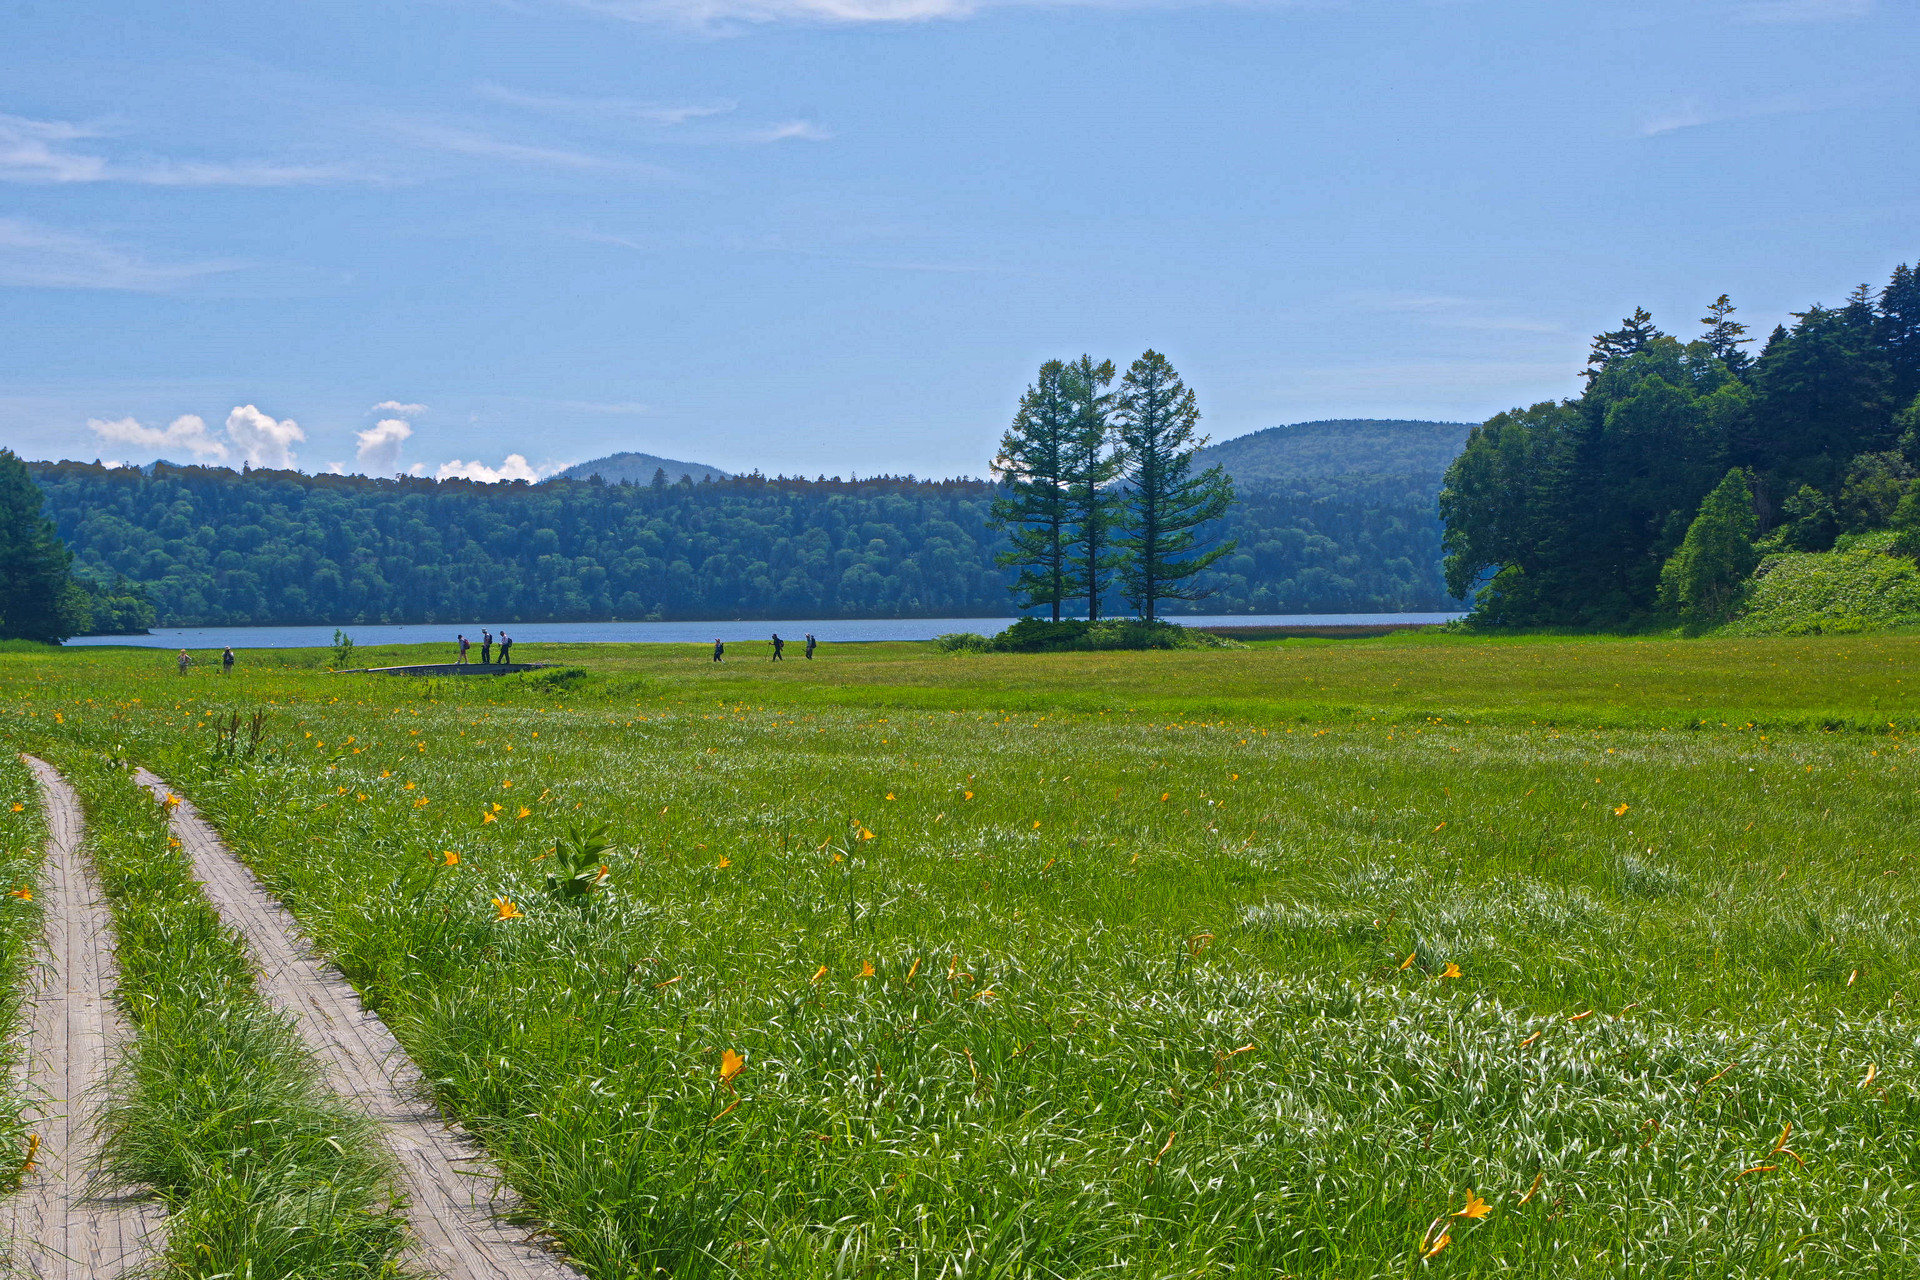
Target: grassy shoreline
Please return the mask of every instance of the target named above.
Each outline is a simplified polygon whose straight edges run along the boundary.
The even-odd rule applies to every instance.
[[[1851,638],[1719,646],[1717,674],[1659,644],[1354,642],[1262,652],[943,659],[903,646],[720,674],[674,651],[611,655],[566,681],[364,679],[292,667],[180,680],[144,661],[0,666],[0,734],[118,744],[179,782],[389,1021],[440,1093],[597,1280],[647,1275],[949,1275],[1306,1276],[1699,1274],[1857,1276],[1920,1247],[1910,1136],[1920,1119],[1913,1058],[1920,921],[1910,679],[1920,642]],[[546,887],[546,866],[573,825],[606,821],[614,832],[605,891],[575,902]],[[1331,693],[1403,681],[1393,718],[1290,719],[1277,694],[1311,676]],[[1576,720],[1559,726],[1414,714],[1425,700],[1493,680],[1481,700]],[[1725,726],[1601,728],[1598,715],[1678,721],[1677,692],[1706,685],[1749,713]],[[261,708],[270,739],[255,761],[208,767],[218,714]],[[1809,702],[1898,721],[1871,734],[1745,727],[1755,713],[1814,721]],[[1265,711],[1234,719],[1202,710],[1235,688]],[[1091,681],[1122,709],[1060,710]],[[1449,1250],[1421,1264],[1436,1218],[1452,1225]],[[915,711],[869,701],[902,689],[937,703]],[[1470,1191],[1492,1206],[1486,1219],[1454,1217]]]

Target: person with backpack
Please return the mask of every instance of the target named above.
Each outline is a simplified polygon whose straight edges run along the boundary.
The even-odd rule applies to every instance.
[[[772,660],[778,662],[783,660],[784,641],[774,632],[771,641],[773,651]]]
[[[500,664],[507,665],[511,663],[510,653],[513,642],[511,638],[503,631],[500,637]]]
[[[480,661],[482,665],[491,665],[491,653],[493,642],[492,632],[483,628],[482,637],[482,656]]]
[[[235,663],[235,656],[232,649],[229,645],[224,650],[222,658],[223,675],[230,675]]]
[[[458,656],[457,663],[466,664],[469,660],[470,641],[461,633],[457,636],[458,650]]]
[[[805,658],[809,661],[813,659],[814,653],[816,646],[816,637],[811,633],[805,633]]]
[[[715,663],[721,663],[724,659],[724,642],[719,638],[715,638],[714,643],[712,661]]]

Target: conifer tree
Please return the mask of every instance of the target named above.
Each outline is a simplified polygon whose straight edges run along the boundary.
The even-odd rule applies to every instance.
[[[1009,589],[1022,598],[1021,608],[1049,607],[1053,621],[1060,621],[1062,605],[1071,590],[1069,489],[1074,457],[1074,409],[1065,385],[1068,366],[1055,359],[1042,365],[1037,381],[1023,395],[1015,419],[1004,436],[993,466],[1005,485],[1007,495],[993,502],[994,525],[1009,530],[1011,547],[995,556],[1000,567],[1018,567],[1021,573]]]
[[[1892,393],[1896,404],[1903,407],[1913,403],[1920,394],[1920,272],[1905,264],[1900,264],[1879,296],[1878,317],[1882,344],[1887,353],[1892,373]]]
[[[1707,327],[1702,337],[1714,355],[1734,374],[1741,374],[1751,365],[1751,357],[1740,348],[1754,341],[1747,336],[1747,326],[1732,319],[1735,308],[1728,295],[1723,293],[1716,299],[1700,322]]]
[[[1193,456],[1208,441],[1194,432],[1200,416],[1194,396],[1164,356],[1150,349],[1131,365],[1117,395],[1116,420],[1125,484],[1121,537],[1116,541],[1126,557],[1119,570],[1123,593],[1144,620],[1154,621],[1160,601],[1202,599],[1208,592],[1190,584],[1193,576],[1236,548],[1233,541],[1201,551],[1195,529],[1225,514],[1235,496],[1231,480],[1218,465],[1196,475],[1191,472]]]
[[[1751,541],[1756,526],[1751,492],[1744,472],[1734,467],[1705,498],[1679,547],[1663,568],[1660,585],[1660,601],[1700,625],[1723,621],[1732,610],[1759,559]]]
[[[10,450],[0,448],[0,639],[25,639],[56,643],[89,627],[85,593],[70,577],[71,555],[59,537],[53,523],[42,515],[43,497],[21,460]]]
[[[1589,385],[1610,364],[1617,360],[1624,359],[1647,349],[1654,340],[1666,336],[1653,323],[1652,316],[1643,308],[1636,308],[1633,315],[1623,320],[1621,329],[1595,335],[1585,375]]]
[[[1073,525],[1073,552],[1069,557],[1077,593],[1086,598],[1089,621],[1098,620],[1104,596],[1123,558],[1113,545],[1118,496],[1111,486],[1125,459],[1114,446],[1113,395],[1107,391],[1116,374],[1111,360],[1095,364],[1089,354],[1067,364],[1062,384],[1071,410],[1071,453],[1068,482],[1069,518]]]

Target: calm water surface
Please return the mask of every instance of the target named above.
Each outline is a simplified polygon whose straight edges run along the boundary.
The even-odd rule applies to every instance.
[[[929,639],[944,633],[967,631],[991,634],[1011,623],[1010,618],[938,618],[934,619],[812,620],[759,620],[728,622],[608,622],[507,624],[517,646],[516,659],[538,660],[526,646],[557,642],[628,643],[762,641],[775,632],[794,642],[810,631],[823,643]],[[127,645],[170,649],[249,648],[318,648],[331,646],[334,628],[327,626],[223,627],[160,629],[147,636],[79,637],[66,642],[70,645]],[[1404,614],[1255,615],[1179,617],[1178,621],[1189,626],[1364,625],[1443,622],[1464,615],[1457,613],[1408,613]],[[477,647],[483,625],[499,636],[500,624],[475,622],[456,624],[355,625],[344,628],[359,645],[446,643],[451,651],[456,634],[465,634]]]

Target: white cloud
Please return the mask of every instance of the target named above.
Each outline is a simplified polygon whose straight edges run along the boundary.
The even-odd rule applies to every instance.
[[[380,420],[373,428],[356,433],[357,446],[356,463],[366,474],[389,475],[396,469],[403,444],[413,433],[409,423],[397,418]]]
[[[370,175],[340,165],[300,166],[260,163],[214,163],[159,160],[119,163],[100,155],[80,152],[58,144],[107,136],[100,128],[63,121],[45,121],[0,114],[0,181],[41,184],[117,182],[163,186],[284,186],[367,179]]]
[[[388,413],[404,418],[410,418],[428,412],[428,406],[416,403],[405,403],[392,400],[387,400],[372,406],[368,412],[373,413]]]
[[[75,288],[161,292],[201,276],[239,269],[239,264],[218,262],[170,265],[149,264],[128,251],[90,237],[42,227],[18,219],[0,218],[0,284],[44,288]]]
[[[130,416],[113,420],[90,418],[87,424],[103,441],[132,446],[144,451],[159,453],[184,448],[195,456],[224,460],[228,454],[226,446],[209,434],[205,421],[197,415],[187,414],[176,418],[164,429],[143,425]]]
[[[808,121],[796,120],[781,123],[750,132],[747,137],[751,142],[768,143],[789,140],[825,141],[834,136],[828,131]]]
[[[291,445],[306,441],[305,432],[292,420],[277,421],[251,404],[231,409],[226,421],[227,434],[250,466],[292,470],[297,459]]]
[[[406,474],[410,476],[419,477],[424,476],[426,463],[417,462],[412,464],[407,468]]]
[[[441,464],[436,475],[437,480],[463,479],[485,483],[518,480],[533,481],[539,479],[540,475],[522,454],[510,453],[499,468],[491,468],[479,461],[465,462],[455,459]]]

